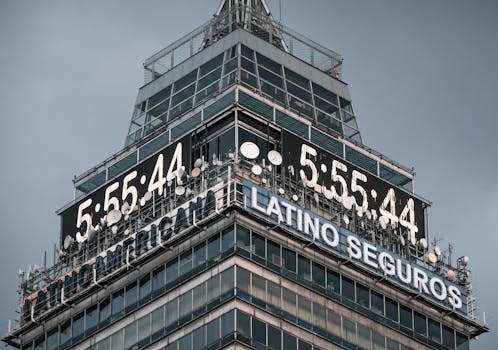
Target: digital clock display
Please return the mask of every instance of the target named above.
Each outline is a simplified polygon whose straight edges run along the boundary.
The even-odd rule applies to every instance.
[[[347,210],[354,210],[358,217],[365,217],[377,221],[383,229],[389,226],[401,232],[407,232],[406,238],[414,245],[421,238],[426,238],[424,212],[425,203],[416,197],[346,161],[323,150],[288,132],[284,131],[282,137],[282,145],[284,166],[294,169],[295,176],[301,179],[304,185],[322,194],[325,199],[339,203]]]
[[[170,145],[97,190],[88,195],[60,213],[61,219],[61,248],[68,236],[81,243],[87,240],[89,230],[94,229],[110,211],[120,211],[125,214],[132,211],[139,205],[152,196],[162,196],[166,184],[176,178],[179,169],[185,166],[190,166],[191,160],[191,150],[190,137],[188,136],[175,143]]]

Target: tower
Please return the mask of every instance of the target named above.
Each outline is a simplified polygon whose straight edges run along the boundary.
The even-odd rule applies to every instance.
[[[466,348],[469,339],[487,330],[474,320],[465,258],[454,269],[436,252],[428,252],[425,211],[429,203],[413,193],[413,171],[363,146],[347,86],[341,79],[341,56],[275,22],[265,1],[222,1],[213,19],[145,61],[146,83],[139,91],[124,149],[74,180],[78,198],[61,209],[61,238],[58,264],[46,270],[38,271],[21,283],[21,327],[4,340],[25,348],[167,349],[236,348],[307,349],[360,348]]]

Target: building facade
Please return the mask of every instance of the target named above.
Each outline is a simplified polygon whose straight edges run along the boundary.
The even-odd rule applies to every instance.
[[[477,322],[467,257],[460,257],[454,267],[438,247],[428,242],[426,213],[429,202],[413,193],[414,171],[363,145],[347,85],[341,78],[342,57],[276,22],[264,0],[222,0],[213,19],[145,61],[146,82],[139,90],[124,149],[75,179],[75,199],[58,211],[61,219],[61,237],[55,266],[33,271],[20,282],[20,326],[5,337],[4,342],[22,349],[170,349],[297,349],[469,349],[469,341],[488,329]]]

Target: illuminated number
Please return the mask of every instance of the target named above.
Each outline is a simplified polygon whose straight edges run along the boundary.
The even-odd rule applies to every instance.
[[[158,195],[162,195],[164,186],[165,185],[167,181],[163,174],[164,174],[163,169],[163,161],[164,157],[163,154],[160,154],[157,159],[148,187],[148,191],[151,192],[155,191],[157,188],[157,191]]]
[[[342,191],[341,195],[339,195],[337,189],[333,186],[332,185],[331,189],[333,193],[333,197],[339,202],[342,203],[344,199],[348,197],[348,189],[346,181],[343,176],[337,174],[337,170],[341,170],[343,172],[347,172],[347,166],[344,164],[336,160],[333,160],[332,165],[331,177],[334,182],[339,182],[341,186],[341,191]]]
[[[76,235],[76,239],[78,243],[81,243],[86,241],[87,237],[87,233],[92,226],[92,218],[90,214],[88,213],[83,214],[83,212],[86,208],[90,207],[92,203],[92,199],[90,198],[85,201],[79,205],[78,211],[77,222],[77,228],[80,229],[83,222],[87,223],[86,224],[86,227],[83,236],[79,231]]]
[[[352,173],[352,177],[351,188],[352,192],[358,192],[361,194],[362,198],[361,205],[357,203],[355,198],[355,204],[359,211],[361,210],[362,214],[366,212],[368,208],[368,199],[366,190],[361,186],[357,184],[357,180],[366,183],[367,181],[367,176],[355,170],[354,169]]]
[[[119,182],[115,182],[108,187],[105,192],[104,207],[104,211],[108,212],[111,211],[110,207],[112,206],[112,210],[120,210],[119,209],[119,199],[116,197],[110,197],[111,193],[118,189],[119,187]]]
[[[400,225],[407,228],[409,231],[409,238],[411,243],[415,246],[416,240],[416,233],[418,232],[418,228],[415,223],[415,219],[414,202],[412,198],[410,198],[407,203],[402,212],[399,218]],[[407,219],[408,216],[408,221]]]
[[[311,178],[309,181],[303,169],[300,170],[300,175],[304,182],[306,186],[313,188],[317,183],[318,179],[318,174],[317,169],[315,165],[311,159],[307,158],[308,154],[314,157],[318,156],[317,155],[317,151],[313,148],[307,145],[303,144],[301,150],[300,162],[301,166],[306,166],[310,168],[311,172]]]
[[[136,205],[138,200],[138,193],[136,187],[132,185],[133,186],[128,186],[129,182],[137,177],[137,172],[136,170],[124,177],[123,182],[122,198],[123,202],[124,202],[129,195],[131,195],[132,203],[131,201],[129,212],[131,212]]]
[[[394,189],[390,188],[386,196],[381,205],[380,210],[381,215],[388,219],[388,221],[390,221],[392,226],[395,227],[398,222],[398,218],[396,215],[396,210],[395,205],[396,201]],[[387,209],[389,206],[389,210]]]
[[[167,181],[171,181],[177,177],[178,171],[183,165],[182,160],[182,144],[178,143],[176,147],[175,152],[171,161],[168,172],[166,177]]]

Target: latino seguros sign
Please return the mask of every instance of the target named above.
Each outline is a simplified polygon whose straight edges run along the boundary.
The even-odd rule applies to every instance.
[[[323,218],[256,185],[244,179],[243,186],[247,209],[259,216],[279,224],[298,236],[306,239],[311,240],[335,254],[340,256],[389,279],[415,292],[420,293],[436,302],[466,315],[466,308],[463,302],[464,294],[463,289],[418,265],[413,264],[390,252],[359,237],[351,232],[328,221]]]

